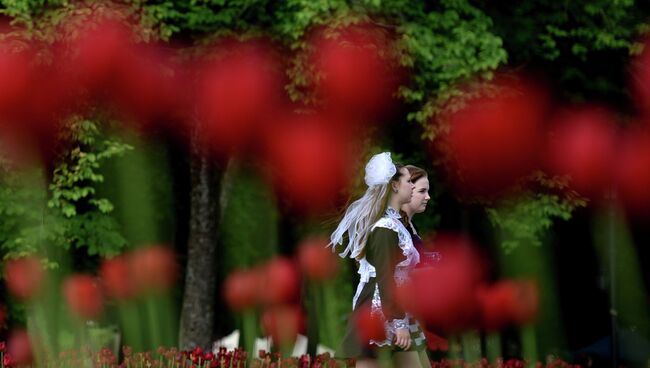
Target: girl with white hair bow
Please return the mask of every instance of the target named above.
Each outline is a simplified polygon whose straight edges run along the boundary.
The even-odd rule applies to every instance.
[[[375,359],[380,349],[388,353],[397,360],[403,359],[404,354],[392,354],[396,352],[411,350],[413,341],[409,328],[412,318],[400,308],[393,294],[396,287],[408,280],[410,273],[419,261],[419,255],[414,246],[410,235],[400,220],[400,209],[402,205],[411,201],[414,186],[411,182],[409,171],[401,165],[393,163],[389,151],[372,156],[365,169],[365,181],[368,187],[364,195],[349,206],[337,228],[331,236],[332,246],[342,245],[344,233],[348,233],[348,241],[345,249],[339,256],[353,258],[359,262],[359,271],[360,279],[352,303],[354,317],[349,318],[345,336],[336,356],[342,358],[357,358],[357,367],[374,367],[377,363]],[[364,338],[364,331],[359,331],[355,321],[359,318],[373,316],[384,323],[385,338],[378,340]],[[400,366],[416,367],[420,365],[416,355],[415,359],[396,363]],[[358,313],[370,313],[370,316],[359,316]]]

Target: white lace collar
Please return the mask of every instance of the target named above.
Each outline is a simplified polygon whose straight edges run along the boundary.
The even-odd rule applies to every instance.
[[[395,209],[389,206],[388,206],[385,212],[386,217],[388,217],[392,219],[400,219],[401,217],[400,212]]]

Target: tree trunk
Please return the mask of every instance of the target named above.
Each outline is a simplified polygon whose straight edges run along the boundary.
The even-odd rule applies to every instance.
[[[193,133],[191,142],[192,158],[190,169],[191,176],[190,217],[183,301],[180,320],[179,343],[181,349],[189,349],[199,345],[205,349],[211,349],[214,336],[216,302],[215,283],[217,279],[217,266],[216,262],[217,246],[217,232],[219,224],[219,213],[218,215],[221,170],[216,161],[209,158],[204,149],[199,143],[198,128]]]

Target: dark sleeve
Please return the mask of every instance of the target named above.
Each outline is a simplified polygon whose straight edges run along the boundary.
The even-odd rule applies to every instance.
[[[371,234],[368,241],[368,250],[366,256],[368,260],[376,269],[376,279],[379,289],[382,306],[385,316],[388,321],[405,318],[405,313],[399,306],[396,300],[394,291],[396,286],[394,278],[395,266],[404,258],[398,244],[398,234],[393,230],[377,227]]]

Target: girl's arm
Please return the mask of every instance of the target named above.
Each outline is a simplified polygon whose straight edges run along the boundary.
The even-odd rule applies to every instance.
[[[367,257],[369,262],[375,266],[376,272],[376,277],[383,311],[386,318],[395,329],[400,328],[408,328],[408,320],[404,311],[397,302],[395,293],[396,285],[394,277],[395,267],[400,260],[404,258],[398,244],[398,234],[393,230],[381,227],[377,227],[372,233],[369,240]]]

